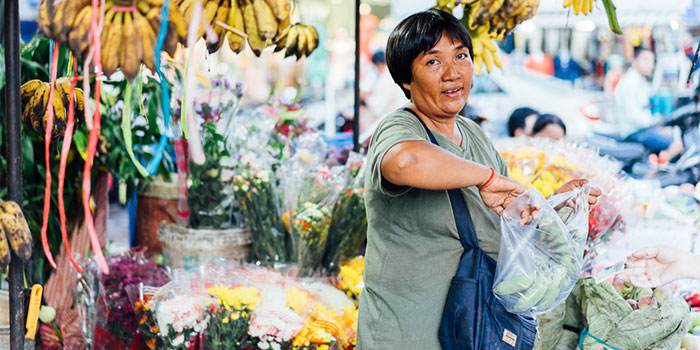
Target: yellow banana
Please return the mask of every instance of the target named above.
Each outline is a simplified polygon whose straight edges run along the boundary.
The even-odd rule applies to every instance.
[[[92,11],[92,6],[88,5],[83,8],[78,14],[73,22],[73,28],[68,35],[68,45],[75,56],[82,56],[87,49],[90,41],[89,38],[91,32],[90,28]]]
[[[25,231],[17,218],[11,214],[3,213],[0,216],[0,224],[3,228],[8,242],[10,246],[17,256],[23,261],[28,261],[31,256],[31,249],[32,239],[31,235],[27,235]]]
[[[53,103],[53,107],[54,111],[53,120],[52,137],[57,138],[62,137],[65,130],[66,124],[66,105],[68,101],[66,98],[64,102],[64,96],[68,94],[63,90],[63,86],[57,83],[54,89]],[[45,118],[45,124],[48,117],[48,113],[46,113]]]
[[[172,21],[168,20],[168,29],[165,38],[163,46],[163,50],[171,56],[169,57],[174,57],[177,47],[178,43],[182,41],[185,38],[181,38],[177,35],[175,25]]]
[[[231,7],[229,11],[228,25],[233,28],[240,32],[245,32],[245,28],[243,14],[237,0],[231,0]],[[244,48],[245,44],[245,38],[237,34],[232,32],[228,32],[227,36],[230,48],[233,52],[238,53]]]
[[[574,0],[573,10],[575,15],[578,15],[581,11],[582,1],[584,0]]]
[[[207,24],[211,25],[215,19],[218,7],[218,1],[214,0],[209,0],[204,7],[204,11],[202,17],[202,25],[201,25],[198,33],[198,37],[202,37],[205,32],[205,25]]]
[[[28,103],[31,98],[34,94],[35,91],[37,87],[41,85],[41,81],[37,79],[33,79],[23,84],[20,91],[22,104],[24,104]]]
[[[120,63],[122,72],[128,80],[133,80],[138,73],[143,53],[142,49],[140,46],[138,33],[137,33],[132,14],[126,12],[125,17],[123,35],[122,42],[123,40],[122,52],[121,54],[123,58]]]
[[[296,54],[298,47],[298,40],[300,33],[298,25],[292,25],[288,33],[285,44],[285,58],[290,56]]]
[[[142,54],[142,61],[147,68],[153,72],[155,72],[154,52],[157,37],[155,32],[149,21],[140,13],[137,10],[134,14],[134,21],[139,32],[140,42]]]
[[[35,90],[36,92],[32,98],[27,108],[29,109],[27,112],[32,124],[33,129],[39,134],[43,134],[44,127],[43,124],[43,118],[46,111],[46,107],[48,103],[50,86],[49,84],[44,82]]]
[[[491,54],[493,61],[493,63],[498,67],[502,69],[503,67],[501,58],[501,54],[499,51],[495,51]]]
[[[302,25],[299,25],[299,29],[297,30],[301,33],[298,35],[297,48],[297,60],[304,56],[307,56],[308,48],[308,38],[304,30]]]
[[[187,22],[182,14],[178,11],[169,11],[169,20],[174,23],[178,36],[183,39],[187,37]]]
[[[481,56],[486,66],[487,72],[489,73],[492,71],[493,67],[493,65],[492,52],[488,51],[484,51],[484,52]]]
[[[11,261],[11,257],[10,248],[6,238],[6,235],[3,228],[0,226],[0,270],[4,270],[8,266]]]
[[[67,43],[69,34],[73,29],[75,20],[82,9],[87,6],[92,2],[89,0],[61,0],[58,9],[62,14],[64,23],[60,27],[58,33],[54,33],[58,36],[58,40],[63,43]]]
[[[473,62],[474,73],[478,76],[482,75],[481,74],[482,64],[482,60],[481,55],[475,55]]]
[[[115,72],[119,65],[120,58],[122,33],[123,28],[122,21],[124,16],[124,12],[116,12],[114,15],[107,28],[109,28],[107,35],[103,33],[102,42],[103,40],[102,61],[104,74],[109,77]]]
[[[278,29],[279,33],[278,34],[275,38],[275,43],[278,44],[283,41],[287,39],[286,38],[292,26],[287,23],[289,22],[281,22],[279,27]]]
[[[14,216],[20,224],[22,230],[23,230],[22,234],[29,237],[31,243],[31,232],[27,223],[26,219],[20,206],[16,202],[12,201],[0,201],[0,208],[6,213]]]
[[[75,93],[75,111],[74,116],[76,124],[80,121],[84,120],[84,93],[81,89],[77,88],[76,87],[74,91]]]
[[[218,36],[216,45],[208,45],[211,52],[217,51],[224,43],[224,34],[226,33],[226,29],[217,23],[226,24],[226,20],[230,11],[229,10],[228,6],[224,3],[218,10],[213,24],[212,25],[214,30]]]
[[[277,33],[278,29],[278,25],[277,20],[273,11],[267,3],[263,0],[253,0],[253,6],[257,25],[260,36],[264,41],[266,41],[274,38]]]
[[[303,27],[303,31],[305,32],[307,40],[307,52],[306,56],[308,56],[318,47],[319,41],[318,33],[314,27],[309,25],[304,25]]]
[[[290,11],[291,7],[287,0],[264,0],[269,6],[272,10],[275,16],[279,22],[284,22],[285,20],[289,20]]]
[[[478,56],[482,54],[483,50],[483,44],[481,40],[477,37],[473,39],[473,54],[474,56]]]
[[[262,51],[266,46],[265,41],[261,37],[258,30],[257,23],[255,17],[255,11],[252,3],[248,0],[244,0],[242,4],[243,17],[245,26],[245,31],[248,36],[248,42],[254,54],[259,57]]]
[[[39,29],[44,33],[47,37],[52,38],[53,34],[51,26],[51,17],[48,10],[48,2],[53,0],[41,0],[38,7],[38,11],[37,20]]]
[[[568,7],[572,5],[573,4],[573,0],[564,0],[563,5],[563,7]]]
[[[47,6],[49,16],[51,24],[51,29],[52,35],[51,39],[55,40],[59,40],[58,34],[63,30],[64,22],[65,18],[61,9],[61,5],[65,2],[48,1]]]

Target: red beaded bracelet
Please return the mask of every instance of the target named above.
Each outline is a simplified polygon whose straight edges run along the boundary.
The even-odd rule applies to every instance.
[[[491,174],[487,181],[481,185],[476,186],[479,190],[483,189],[491,184],[495,178],[495,172],[494,168],[490,168],[491,172]]]

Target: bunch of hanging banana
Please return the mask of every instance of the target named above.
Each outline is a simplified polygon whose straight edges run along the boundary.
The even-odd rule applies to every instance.
[[[105,4],[104,22],[101,38],[101,59],[105,75],[109,76],[120,68],[129,81],[135,77],[142,62],[151,70],[155,70],[154,56],[156,40],[160,27],[163,0],[107,0]],[[39,28],[50,38],[68,46],[76,56],[86,56],[91,43],[91,30],[92,8],[90,0],[41,0],[38,15]],[[163,49],[173,56],[178,43],[184,43],[187,30],[187,24],[182,14],[171,7],[168,18],[168,24]]]
[[[473,59],[474,71],[477,75],[481,75],[482,71],[482,62],[489,74],[492,70],[494,65],[502,69],[502,64],[499,50],[492,37],[487,31],[486,26],[481,26],[476,31],[471,33],[473,49]]]
[[[239,53],[244,49],[246,40],[255,55],[259,56],[264,48],[275,45],[277,52],[286,48],[287,56],[295,55],[299,58],[310,55],[318,45],[318,34],[313,27],[301,24],[290,25],[290,17],[291,5],[288,0],[203,0],[203,7],[202,24],[197,35],[207,37],[205,25],[211,26],[219,41],[208,40],[208,48],[210,52],[218,51],[226,39],[232,52]],[[189,23],[196,0],[180,0],[175,4]]]
[[[465,4],[465,14],[468,14],[468,25],[469,29],[473,30],[483,26],[487,26],[489,34],[495,34],[495,38],[502,39],[515,29],[516,26],[534,16],[539,5],[539,0],[480,0],[476,1],[472,0]]]
[[[0,270],[4,270],[11,260],[10,247],[20,259],[25,262],[29,260],[31,256],[32,244],[32,236],[20,206],[16,202],[10,201],[0,201]]]
[[[473,41],[474,55],[473,60],[475,74],[480,75],[482,71],[482,64],[486,66],[486,71],[491,72],[494,65],[501,67],[500,54],[493,40],[501,40],[514,30],[516,26],[535,15],[539,4],[539,0],[438,0],[435,8],[451,12],[456,6],[464,6],[464,17],[462,21],[469,31]]]
[[[593,2],[598,0],[564,0],[563,7],[571,7],[573,11],[574,15],[582,14],[587,15],[592,11],[593,7]],[[617,34],[621,34],[623,33],[619,25],[616,13],[616,8],[611,0],[602,0],[603,5],[605,10],[608,21],[609,26],[611,31]]]
[[[47,115],[46,116],[50,89],[49,83],[40,81],[35,79],[27,82],[21,86],[21,101],[23,106],[22,119],[26,130],[32,129],[41,135],[44,135]],[[70,93],[70,79],[66,77],[57,79],[53,98],[54,118],[52,134],[52,139],[58,139],[62,137],[66,127],[66,117],[68,113]],[[84,116],[84,92],[80,89],[75,87],[75,94],[73,99],[75,118],[76,122],[83,120]]]
[[[308,56],[318,47],[319,41],[319,37],[317,32],[314,27],[308,25],[296,24],[286,28],[275,42],[275,53],[285,49],[285,58],[294,55],[299,59],[304,56]]]
[[[574,15],[578,15],[580,13],[586,15],[592,11],[593,7],[593,2],[598,0],[564,0],[563,7],[572,7]]]

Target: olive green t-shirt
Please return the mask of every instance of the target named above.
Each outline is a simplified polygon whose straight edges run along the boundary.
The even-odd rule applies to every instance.
[[[368,225],[364,281],[365,287],[360,299],[357,344],[359,350],[400,349],[439,349],[438,329],[451,280],[457,270],[463,249],[461,245],[447,191],[426,190],[417,188],[408,188],[392,191],[382,185],[381,161],[388,150],[399,142],[419,140],[430,142],[426,131],[415,116],[405,111],[397,111],[384,118],[375,131],[369,149],[365,190]],[[458,116],[457,125],[463,136],[461,147],[436,132],[432,132],[441,147],[461,157],[495,169],[498,174],[507,175],[507,165],[483,131],[474,122]],[[483,204],[476,187],[462,189],[474,223],[480,247],[491,257],[496,258],[500,243],[500,217]],[[454,176],[467,176],[467,174],[454,174]]]

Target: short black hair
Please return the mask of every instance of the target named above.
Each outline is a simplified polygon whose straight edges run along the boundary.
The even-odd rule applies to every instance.
[[[566,135],[566,127],[563,121],[557,116],[553,114],[541,114],[538,118],[534,125],[533,130],[533,135],[538,133],[551,124],[555,124],[561,126]]]
[[[539,112],[531,108],[527,107],[521,107],[514,110],[511,114],[508,120],[508,130],[509,136],[514,137],[516,129],[524,129],[526,125],[526,118],[531,115],[537,115],[539,118]]]
[[[444,34],[454,41],[458,41],[467,47],[471,59],[473,55],[472,41],[464,25],[450,13],[435,9],[430,9],[425,11],[416,13],[402,20],[391,33],[387,42],[386,55],[387,66],[393,79],[403,91],[407,98],[411,99],[410,92],[402,86],[412,82],[412,63],[419,55],[435,47]]]
[[[654,53],[654,51],[649,47],[641,45],[636,45],[638,46],[634,46],[633,51],[633,58],[635,58],[636,59],[642,52],[647,51]]]

